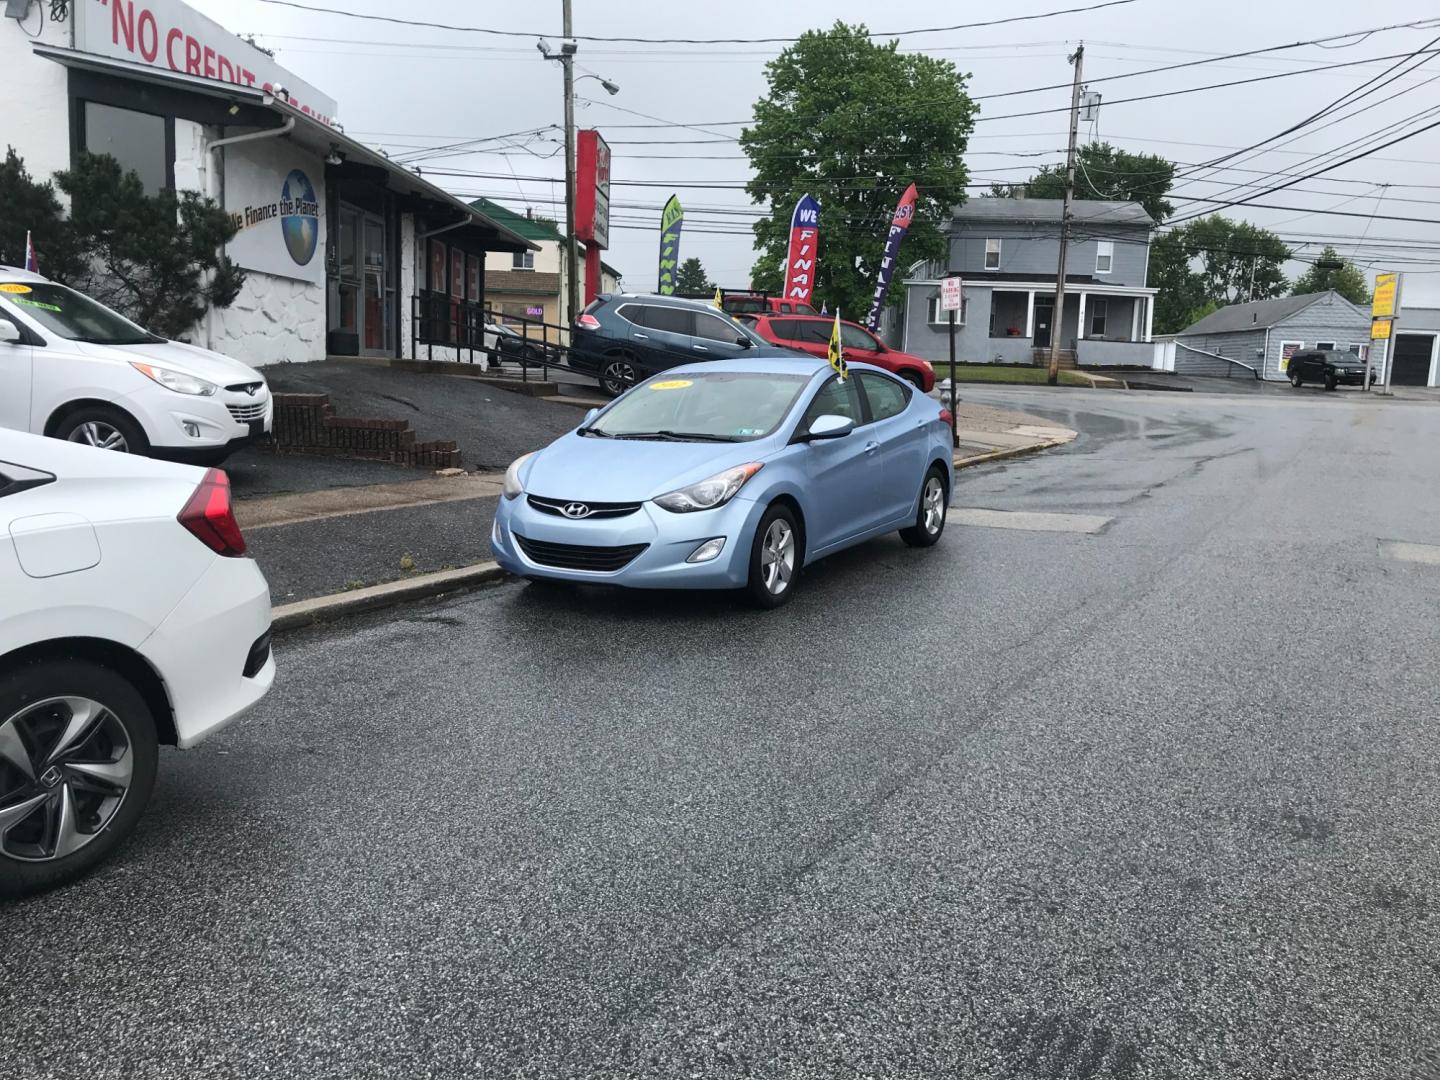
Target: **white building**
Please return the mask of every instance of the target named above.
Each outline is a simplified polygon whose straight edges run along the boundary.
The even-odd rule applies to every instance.
[[[200,191],[223,205],[242,226],[226,251],[248,274],[242,293],[231,307],[210,313],[191,339],[253,365],[321,359],[328,355],[413,356],[422,349],[436,359],[451,358],[479,339],[487,253],[536,250],[534,243],[343,133],[336,102],[179,0],[72,0],[66,18],[57,21],[47,0],[9,0],[0,19],[0,67],[14,108],[7,110],[1,143],[12,145],[36,180],[70,167],[82,151],[111,154],[149,187]]]

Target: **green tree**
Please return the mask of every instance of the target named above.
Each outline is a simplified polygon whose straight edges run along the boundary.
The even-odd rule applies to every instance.
[[[680,294],[713,294],[716,287],[709,279],[699,257],[690,257],[682,262],[676,275],[676,291]]]
[[[754,172],[746,190],[767,212],[754,226],[758,256],[752,275],[755,287],[777,292],[783,287],[782,268],[794,203],[807,192],[822,204],[815,300],[862,319],[870,306],[887,232],[897,202],[910,182],[917,184],[918,200],[902,253],[902,264],[945,256],[951,207],[963,201],[968,176],[963,158],[977,109],[965,92],[967,77],[948,60],[898,51],[897,42],[875,43],[864,26],[836,22],[832,29],[807,32],[766,66],[768,92],[754,105],[754,122],[739,137]]]
[[[1213,215],[1187,222],[1158,237],[1151,248],[1148,283],[1161,289],[1156,299],[1156,331],[1162,333],[1176,333],[1216,307],[1244,301],[1267,299],[1285,295],[1288,287],[1282,265],[1291,258],[1291,251],[1275,234],[1246,222]]]
[[[55,174],[58,187],[71,199],[70,227],[84,259],[79,268],[66,276],[66,283],[102,302],[155,333],[167,337],[177,337],[191,329],[210,307],[226,307],[233,303],[243,283],[245,273],[221,251],[236,232],[236,225],[219,205],[195,192],[166,190],[148,196],[135,172],[124,172],[112,156],[82,154],[74,169]]]
[[[1333,290],[1356,305],[1368,307],[1371,301],[1371,293],[1368,280],[1364,273],[1352,263],[1342,259],[1337,251],[1331,246],[1326,246],[1314,264],[1294,282],[1291,295],[1302,295]]]
[[[1078,148],[1074,196],[1078,199],[1138,202],[1158,222],[1164,222],[1173,212],[1173,205],[1164,198],[1173,186],[1175,165],[1158,155],[1131,153],[1102,142],[1093,142]],[[991,184],[990,197],[1012,197],[1021,193],[1034,198],[1059,199],[1064,197],[1066,170],[1063,165],[1047,165],[1022,185]]]
[[[41,272],[57,280],[69,281],[84,269],[84,261],[78,249],[74,231],[65,217],[63,207],[51,183],[34,181],[13,148],[8,148],[0,171],[0,264],[24,266],[27,230],[36,251]]]

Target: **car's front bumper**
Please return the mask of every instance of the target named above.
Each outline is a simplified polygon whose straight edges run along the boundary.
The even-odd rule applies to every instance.
[[[253,559],[217,557],[139,650],[164,681],[174,714],[179,747],[187,748],[253,708],[270,689],[275,677],[275,661],[267,655],[258,669],[247,675],[256,658],[252,651],[270,626],[271,610],[268,584]]]
[[[186,461],[187,457],[203,459],[217,451],[228,451],[261,438],[273,429],[274,402],[267,388],[254,396],[223,389],[211,397],[184,395],[146,388],[145,392],[131,395],[121,403],[140,419],[152,448],[158,455]]]
[[[645,501],[638,510],[622,517],[573,520],[533,509],[524,494],[514,499],[501,498],[492,527],[491,547],[500,566],[518,576],[615,585],[636,588],[721,589],[742,587],[747,581],[755,527],[764,511],[763,505],[737,496],[719,509],[686,513],[672,513]],[[644,545],[644,550],[616,571],[577,570],[536,560],[517,543],[516,534],[534,542],[602,548]],[[706,562],[693,563],[686,561],[705,541],[721,537],[726,541],[718,557]]]

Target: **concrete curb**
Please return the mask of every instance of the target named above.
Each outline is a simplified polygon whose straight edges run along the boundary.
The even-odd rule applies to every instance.
[[[346,592],[307,599],[275,608],[272,613],[271,632],[280,633],[409,601],[472,589],[506,579],[509,575],[492,561],[446,571],[438,572]]]
[[[1038,452],[1048,449],[1069,444],[1074,438],[1043,441],[1019,447],[1005,448],[981,454],[954,458],[952,463],[956,469],[960,469]]]

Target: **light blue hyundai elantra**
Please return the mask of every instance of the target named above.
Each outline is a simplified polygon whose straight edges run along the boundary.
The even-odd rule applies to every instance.
[[[937,403],[880,368],[854,364],[843,381],[821,360],[770,356],[673,367],[636,386],[547,447],[517,459],[508,469],[490,540],[499,564],[518,576],[645,588],[742,589],[761,607],[776,607],[789,598],[806,564],[892,530],[913,547],[929,547],[941,537],[954,474],[948,420]]]

